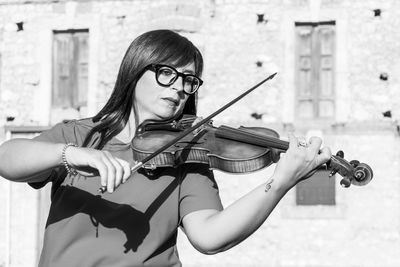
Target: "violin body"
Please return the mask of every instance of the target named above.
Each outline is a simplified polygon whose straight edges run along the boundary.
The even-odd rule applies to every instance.
[[[217,135],[224,131],[209,124],[199,131],[194,133],[189,134],[174,144],[152,159],[142,167],[150,169],[158,167],[175,167],[187,163],[194,163],[207,164],[210,169],[214,169],[230,173],[245,173],[255,171],[268,166],[277,161],[279,154],[272,148],[267,148],[239,141],[224,138]],[[147,125],[147,129],[137,135],[132,141],[132,146],[134,158],[141,161],[160,147],[174,139],[180,131],[185,129],[185,126],[177,126],[173,122],[169,128],[167,124],[153,124]],[[240,131],[247,133],[255,133],[261,136],[279,138],[278,133],[271,129],[256,127],[252,128],[248,127],[239,127]],[[196,117],[186,117],[186,123],[188,120],[193,122]]]

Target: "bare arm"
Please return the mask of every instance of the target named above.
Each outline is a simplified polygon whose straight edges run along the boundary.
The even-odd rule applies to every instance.
[[[207,254],[212,254],[229,249],[244,240],[258,229],[262,225],[285,194],[300,180],[313,169],[319,165],[330,159],[330,150],[326,148],[319,150],[322,140],[315,138],[311,140],[310,148],[297,147],[297,139],[292,136],[289,150],[281,158],[276,167],[274,174],[270,179],[230,205],[222,211],[210,210],[202,210],[190,213],[183,218],[183,226],[186,234],[193,245],[200,251]]]
[[[39,182],[46,178],[46,175],[38,175],[48,173],[54,168],[60,166],[62,162],[61,155],[64,144],[58,144],[43,142],[27,139],[14,139],[7,141],[0,146],[0,175],[9,180],[20,182]]]
[[[65,144],[57,143],[42,142],[28,139],[13,139],[3,143],[0,147],[0,175],[7,179],[18,182],[40,182],[45,180],[53,169],[59,167],[63,168],[62,163],[62,152]],[[65,151],[66,159],[69,165],[78,171],[81,175],[88,176],[101,176],[101,186],[107,186],[107,191],[111,192],[122,183],[127,180],[130,175],[130,165],[127,161],[114,157],[110,152],[98,150],[90,148],[72,147],[68,147]]]
[[[214,254],[218,252],[224,251],[240,243],[257,230],[261,226],[271,213],[281,199],[288,190],[274,185],[274,177],[267,182],[261,185],[220,212],[213,210],[203,210],[191,213],[184,217],[183,222],[185,232],[192,244],[200,251],[206,254]],[[272,187],[266,193],[267,183]]]

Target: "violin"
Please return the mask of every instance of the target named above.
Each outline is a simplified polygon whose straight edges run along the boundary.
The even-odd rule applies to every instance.
[[[273,129],[258,127],[244,127],[234,128],[224,125],[217,127],[213,126],[211,121],[197,131],[193,131],[164,150],[141,167],[149,170],[153,170],[159,167],[175,167],[187,163],[194,163],[207,164],[209,168],[229,173],[249,173],[269,166],[279,160],[279,154],[285,152],[289,147],[289,142],[279,139],[279,134]],[[132,141],[131,145],[133,152],[134,158],[141,162],[159,148],[174,139],[180,133],[186,129],[190,128],[192,124],[197,118],[196,116],[184,116],[181,120],[164,123],[150,123],[142,126],[136,137]],[[339,182],[344,188],[352,185],[364,185],[370,182],[374,173],[367,164],[354,160],[349,162],[345,160],[343,151],[339,151],[325,164],[317,169],[330,170],[330,176],[339,174],[344,178]]]
[[[255,89],[268,80],[272,79],[277,74],[274,73],[201,121],[193,125],[198,120],[196,116],[185,115],[179,120],[172,120],[164,122],[146,122],[139,126],[131,143],[133,155],[137,162],[131,169],[131,173],[137,171],[141,168],[150,171],[160,167],[175,167],[187,163],[207,164],[209,168],[231,173],[247,173],[261,169],[279,161],[279,155],[289,149],[289,142],[279,139],[279,135],[275,130],[261,127],[243,127],[235,128],[223,125],[218,127],[213,126],[211,119]],[[343,178],[340,182],[341,186],[347,188],[352,184],[360,186],[368,184],[372,180],[373,172],[369,166],[356,160],[348,161],[344,159],[344,151],[338,151],[336,155],[332,155],[330,160],[316,169],[330,170],[329,177],[339,173]],[[107,189],[103,187],[98,190],[103,194]],[[314,174],[315,170],[308,175]]]

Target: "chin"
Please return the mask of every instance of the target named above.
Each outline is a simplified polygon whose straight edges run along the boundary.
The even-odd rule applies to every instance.
[[[161,114],[158,114],[156,117],[157,120],[167,120],[171,119],[175,117],[177,113],[165,113]]]
[[[165,110],[165,112],[161,112],[160,114],[162,118],[167,119],[173,118],[180,115],[182,113],[183,109],[183,108],[175,108],[173,109]]]

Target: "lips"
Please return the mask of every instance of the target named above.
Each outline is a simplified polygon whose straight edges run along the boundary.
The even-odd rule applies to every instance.
[[[179,100],[171,97],[164,97],[166,98],[161,98],[164,100],[168,102],[173,105],[178,106],[179,104]]]

